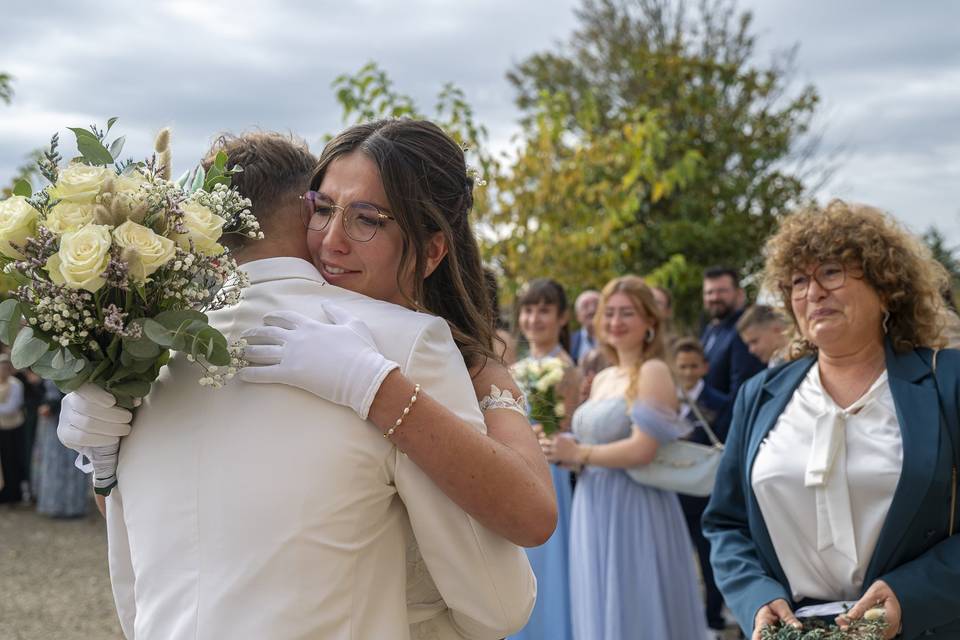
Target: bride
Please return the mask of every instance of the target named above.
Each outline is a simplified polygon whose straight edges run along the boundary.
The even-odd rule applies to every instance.
[[[354,126],[333,139],[325,148],[309,191],[300,199],[312,261],[330,284],[446,319],[472,375],[474,390],[485,416],[486,435],[472,429],[435,399],[422,392],[416,405],[397,430],[395,420],[414,393],[415,385],[394,368],[380,383],[362,391],[373,399],[366,417],[430,477],[450,499],[485,526],[516,544],[536,547],[548,538],[556,525],[557,509],[549,470],[525,416],[520,393],[505,367],[493,355],[494,320],[484,284],[478,247],[469,222],[473,188],[460,147],[431,122],[392,120]],[[336,323],[299,322],[293,310],[273,314],[304,348],[297,353],[299,360],[325,362],[334,350],[357,362],[367,362],[372,370],[384,370],[383,359],[363,336],[362,320],[330,308]],[[296,385],[328,400],[345,404],[339,379],[325,385],[316,377],[304,382],[264,335],[279,327],[254,329],[247,358],[255,365],[243,370],[246,381]],[[441,602],[414,544],[410,548],[408,574],[411,623],[427,619]],[[430,619],[414,628],[414,637],[429,636],[436,621]],[[458,637],[452,629],[442,637]],[[230,156],[229,139],[222,144]]]

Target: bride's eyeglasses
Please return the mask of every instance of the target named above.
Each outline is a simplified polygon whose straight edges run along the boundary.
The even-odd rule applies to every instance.
[[[317,192],[311,190],[300,196],[301,204],[301,219],[308,230],[321,231],[326,229],[338,211],[341,213],[341,220],[344,230],[348,237],[358,242],[366,242],[372,239],[387,220],[396,219],[373,204],[362,202],[349,203],[346,207],[334,204]]]

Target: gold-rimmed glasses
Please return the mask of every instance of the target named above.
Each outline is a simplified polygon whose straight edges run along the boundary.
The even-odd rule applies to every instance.
[[[358,242],[369,242],[376,234],[378,229],[382,227],[389,220],[396,220],[389,213],[373,204],[359,201],[343,206],[334,204],[321,194],[311,190],[300,196],[301,204],[301,219],[308,230],[321,231],[326,229],[339,210],[343,228],[348,237]]]

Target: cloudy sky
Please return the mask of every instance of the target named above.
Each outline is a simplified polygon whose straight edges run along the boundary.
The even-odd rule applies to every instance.
[[[18,3],[4,12],[0,69],[14,75],[14,104],[0,107],[0,182],[5,182],[31,149],[43,146],[52,132],[96,122],[120,115],[118,129],[128,137],[126,153],[139,156],[148,152],[153,133],[162,126],[174,127],[175,172],[183,171],[200,155],[215,131],[258,128],[295,131],[319,151],[322,136],[341,128],[340,111],[329,88],[333,79],[374,59],[391,75],[400,91],[412,95],[426,111],[444,82],[451,81],[463,88],[497,150],[509,149],[518,117],[504,72],[529,54],[556,46],[575,29],[574,0],[436,0],[311,2],[294,0],[217,2],[193,0],[146,3],[106,0],[95,3],[48,0]],[[824,131],[823,149],[838,168],[820,194],[870,202],[889,210],[920,232],[935,223],[960,247],[960,3],[949,0],[906,3],[889,0],[742,0],[740,5],[754,11],[761,60],[770,52],[798,44],[798,81],[813,83],[824,98],[817,123]]]

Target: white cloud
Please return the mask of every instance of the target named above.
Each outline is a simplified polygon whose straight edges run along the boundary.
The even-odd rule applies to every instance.
[[[92,5],[61,0],[21,4],[5,16],[0,68],[15,75],[14,105],[0,108],[0,183],[33,148],[43,146],[58,127],[82,126],[120,115],[119,131],[128,135],[127,152],[142,155],[149,150],[153,132],[165,125],[174,125],[175,171],[188,167],[218,131],[259,128],[295,131],[318,148],[321,137],[341,127],[340,112],[329,85],[338,74],[354,72],[371,59],[380,63],[402,92],[411,94],[427,110],[443,83],[451,80],[463,88],[480,121],[489,128],[491,148],[507,151],[517,130],[513,91],[504,74],[513,64],[566,38],[575,26],[574,0],[467,0],[454,4],[440,0],[322,2],[288,0],[266,3],[252,0],[140,3],[106,0]],[[934,221],[960,246],[960,165],[960,47],[956,47],[956,26],[960,21],[960,2],[933,0],[922,5],[864,0],[835,1],[749,0],[742,5],[755,11],[760,61],[770,52],[799,42],[798,80],[815,83],[823,98],[820,120],[825,127],[824,149],[843,148],[842,165],[822,195],[840,195],[886,207],[921,230]]]

